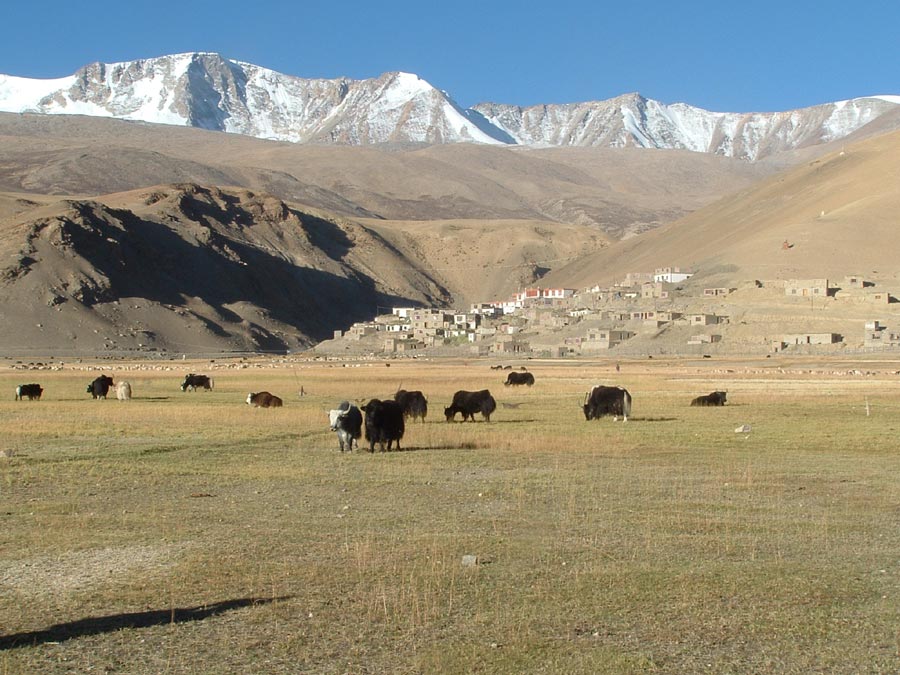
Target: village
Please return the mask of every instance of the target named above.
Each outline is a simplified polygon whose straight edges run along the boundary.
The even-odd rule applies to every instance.
[[[632,272],[609,287],[593,286],[585,289],[529,287],[516,292],[508,299],[473,303],[466,311],[417,307],[397,307],[371,321],[357,323],[317,346],[316,351],[332,354],[413,356],[442,355],[555,358],[645,354],[710,356],[715,354],[842,353],[900,350],[900,303],[881,285],[855,274],[840,278],[752,280],[715,285],[702,283],[717,280],[713,274],[698,280],[692,272],[676,267],[663,267],[651,272]]]

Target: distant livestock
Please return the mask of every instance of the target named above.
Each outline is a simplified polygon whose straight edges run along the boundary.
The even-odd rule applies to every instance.
[[[405,425],[403,411],[399,404],[392,400],[385,400],[373,399],[360,408],[365,414],[365,436],[370,446],[369,451],[374,452],[375,444],[378,443],[382,452],[387,444],[387,451],[391,450],[392,443],[396,441],[396,449],[400,450],[400,440],[405,432]]]
[[[104,375],[101,375],[88,385],[86,389],[86,392],[91,394],[93,399],[106,399],[110,388],[114,386],[114,382],[112,377]]]
[[[707,395],[699,396],[693,399],[690,405],[693,407],[701,407],[724,406],[726,402],[726,391],[714,391]]]
[[[29,384],[22,384],[17,386],[15,392],[15,400],[24,400],[26,397],[30,400],[40,400],[43,390],[43,388],[38,384],[33,383]]]
[[[530,386],[534,385],[535,380],[533,375],[529,372],[510,372],[507,377],[507,379],[504,384],[507,386],[514,385],[525,385]]]
[[[616,386],[595,385],[586,395],[583,406],[583,410],[586,420],[598,419],[604,416],[612,415],[615,421],[621,415],[626,422],[631,413],[632,397],[626,389]]]
[[[358,441],[362,434],[362,415],[359,408],[343,400],[336,409],[329,411],[329,420],[331,430],[336,432],[338,437],[340,450],[342,453],[345,449],[351,453],[354,440]]]
[[[126,381],[120,381],[116,387],[116,395],[118,400],[123,401],[131,400],[132,396],[132,389],[130,383]]]
[[[454,394],[451,405],[445,409],[445,417],[448,422],[453,421],[457,413],[461,413],[464,422],[468,419],[474,421],[475,413],[481,413],[485,421],[490,421],[490,416],[496,409],[496,402],[488,390],[482,390],[473,392],[461,390]]]
[[[245,402],[255,408],[273,408],[282,407],[283,403],[282,399],[266,391],[264,391],[257,393],[249,393]]]
[[[400,406],[403,412],[404,418],[420,419],[424,422],[427,415],[427,401],[424,395],[421,391],[408,391],[400,389],[396,393],[393,398]]]
[[[189,389],[194,392],[199,386],[208,391],[213,388],[213,381],[210,377],[203,375],[187,374],[181,386],[182,392],[185,392]]]

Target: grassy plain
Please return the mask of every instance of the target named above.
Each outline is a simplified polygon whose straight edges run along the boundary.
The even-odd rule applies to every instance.
[[[884,673],[900,671],[900,383],[896,364],[880,364],[871,376],[845,374],[858,363],[808,370],[803,364],[635,361],[615,373],[611,363],[528,364],[538,383],[531,389],[506,390],[488,363],[373,363],[350,367],[319,363],[172,364],[173,371],[153,370],[146,364],[113,364],[113,376],[133,383],[134,401],[91,401],[83,388],[97,373],[70,366],[54,371],[0,371],[0,476],[0,673],[700,673]],[[409,423],[401,452],[340,454],[324,413],[342,399],[384,398],[400,387],[425,391],[431,406],[427,423]],[[634,419],[585,422],[579,408],[585,390],[600,382],[624,384],[634,395]],[[445,423],[441,412],[455,389],[491,389],[501,404],[491,423]],[[243,403],[246,393],[263,388],[286,399],[281,410],[252,410]],[[181,393],[177,386],[187,370],[215,376],[213,392]],[[691,397],[725,387],[730,404],[720,409],[689,408]],[[42,402],[13,402],[14,385],[35,380],[46,388]]]

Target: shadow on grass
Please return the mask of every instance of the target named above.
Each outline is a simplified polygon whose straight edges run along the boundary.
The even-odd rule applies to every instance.
[[[474,443],[465,442],[454,444],[445,444],[426,446],[405,446],[398,450],[395,448],[387,452],[393,453],[398,452],[423,452],[441,450],[475,450],[481,447]],[[377,447],[374,453],[370,453],[366,447],[364,450],[367,454],[381,454]]]
[[[633,421],[638,422],[666,422],[679,421],[679,418],[673,417],[635,417],[631,416],[633,417],[629,417],[629,422]]]
[[[66,397],[47,399],[56,402],[91,402],[100,405],[105,401],[124,403],[133,401],[137,402],[150,401],[164,401],[176,398],[175,396],[134,396],[128,401],[117,401],[114,390],[104,399],[92,399],[89,395],[74,397]]]
[[[502,424],[516,424],[523,423],[536,422],[539,420],[532,418],[522,418],[520,419],[493,419],[489,422],[482,419],[461,421],[462,420],[454,420],[447,422],[442,421],[442,423],[449,424],[485,424],[489,425]]]
[[[43,630],[19,633],[0,637],[0,651],[21,647],[60,642],[76,638],[113,632],[130,628],[145,628],[164,625],[200,621],[230,611],[250,606],[263,605],[279,601],[288,600],[291,596],[274,598],[247,598],[223,601],[191,608],[174,608],[87,618],[65,623],[57,624]]]

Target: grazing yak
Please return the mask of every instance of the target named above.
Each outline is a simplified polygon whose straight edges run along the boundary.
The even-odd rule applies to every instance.
[[[714,391],[707,395],[699,396],[693,399],[690,404],[693,407],[725,406],[726,400],[726,391]]]
[[[504,384],[507,386],[514,385],[524,385],[531,386],[535,384],[534,376],[529,372],[510,372],[507,377],[507,379]]]
[[[199,386],[208,391],[213,388],[213,381],[210,377],[203,375],[187,374],[181,386],[182,392],[186,392],[189,389],[194,392]]]
[[[283,403],[282,399],[266,391],[264,391],[257,393],[249,393],[246,399],[246,403],[256,408],[273,408],[282,407]]]
[[[392,443],[396,441],[396,450],[400,450],[400,439],[404,436],[405,428],[403,410],[397,402],[392,400],[385,400],[373,399],[360,408],[365,414],[365,436],[370,445],[370,452],[374,452],[375,443],[378,443],[382,452],[383,452],[387,443],[387,451],[391,450]]]
[[[427,400],[421,391],[408,391],[400,389],[394,394],[394,400],[399,404],[403,412],[405,418],[421,419],[424,423],[427,412]]]
[[[39,384],[33,383],[28,384],[22,384],[17,386],[15,392],[15,400],[24,400],[26,397],[30,400],[40,400],[43,390],[43,389]]]
[[[453,421],[457,413],[461,413],[464,421],[468,420],[474,421],[475,413],[481,413],[485,421],[490,422],[490,415],[496,410],[496,402],[488,390],[482,390],[473,392],[461,390],[454,394],[451,405],[445,409],[445,417],[448,422]]]
[[[586,420],[598,419],[603,416],[612,415],[615,421],[621,415],[626,422],[631,413],[632,397],[626,389],[616,386],[595,385],[586,395],[583,406],[583,410]]]
[[[330,430],[337,432],[341,452],[345,451],[352,452],[354,440],[358,441],[362,434],[362,415],[359,408],[343,400],[336,409],[329,411]]]
[[[93,399],[106,399],[110,388],[114,386],[113,378],[109,376],[101,375],[88,385],[86,389],[86,392],[91,394]]]
[[[118,400],[123,401],[131,400],[132,396],[132,389],[130,383],[126,381],[120,381],[116,387],[116,395]]]

